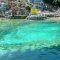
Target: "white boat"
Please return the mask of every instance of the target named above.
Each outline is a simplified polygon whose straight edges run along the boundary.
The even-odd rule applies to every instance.
[[[27,16],[27,19],[34,20],[43,20],[47,17],[44,15],[36,14],[38,15],[31,15]]]

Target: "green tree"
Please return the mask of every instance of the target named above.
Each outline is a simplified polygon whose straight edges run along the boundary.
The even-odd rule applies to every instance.
[[[60,0],[43,0],[44,2],[50,4],[58,6],[60,6]]]
[[[55,3],[60,2],[60,0],[54,0]]]

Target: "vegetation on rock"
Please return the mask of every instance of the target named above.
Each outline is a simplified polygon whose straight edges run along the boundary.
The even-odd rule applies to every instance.
[[[51,4],[56,6],[60,6],[60,0],[42,0],[46,3]]]

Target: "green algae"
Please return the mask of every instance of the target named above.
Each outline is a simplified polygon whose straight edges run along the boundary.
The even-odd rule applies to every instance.
[[[53,46],[59,46],[60,45],[59,42],[60,40],[55,40],[51,42],[51,41],[42,40],[40,41],[35,41],[27,43],[15,44],[1,44],[0,47],[1,50],[18,50],[18,49],[23,52],[24,51],[29,50],[27,49],[33,50],[42,48],[46,47],[49,48]]]

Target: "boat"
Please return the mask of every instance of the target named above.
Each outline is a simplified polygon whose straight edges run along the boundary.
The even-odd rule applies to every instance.
[[[5,18],[17,19],[24,19],[28,16],[24,14],[22,15],[14,14],[13,16],[12,11],[13,10],[8,10],[10,11],[5,12]]]
[[[43,20],[47,17],[46,16],[36,15],[31,15],[29,16],[25,19],[34,20]]]
[[[28,16],[26,15],[14,15],[16,16],[12,16],[9,18],[14,19],[24,19]]]
[[[27,19],[34,20],[42,20],[46,18],[46,16],[45,15],[40,12],[42,11],[38,11],[38,10],[34,5],[31,9],[29,16],[27,16]]]

